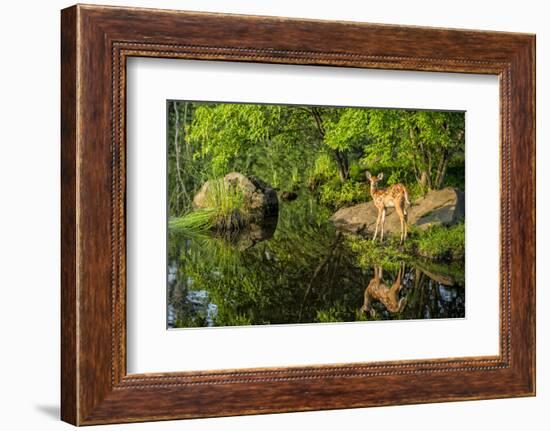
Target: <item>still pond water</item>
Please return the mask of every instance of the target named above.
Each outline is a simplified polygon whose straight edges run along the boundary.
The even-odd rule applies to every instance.
[[[169,233],[167,327],[172,328],[365,321],[373,320],[460,318],[465,316],[464,266],[462,262],[432,264],[412,257],[406,261],[360,262],[360,256],[351,247],[352,238],[336,232],[328,219],[331,213],[317,205],[313,199],[303,197],[295,201],[281,203],[278,219],[264,225],[229,238],[202,234],[186,236]]]

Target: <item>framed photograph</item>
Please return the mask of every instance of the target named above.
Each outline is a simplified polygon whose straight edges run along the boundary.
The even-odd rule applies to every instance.
[[[535,395],[535,36],[521,34],[81,5],[62,10],[62,287],[62,420],[81,425],[527,396]]]

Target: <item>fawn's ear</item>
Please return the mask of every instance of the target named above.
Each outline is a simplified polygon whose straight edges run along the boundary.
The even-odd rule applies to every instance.
[[[378,180],[382,180],[384,175],[382,172],[378,174],[377,178]]]
[[[371,178],[371,173],[368,171],[366,171],[366,177],[369,181]]]

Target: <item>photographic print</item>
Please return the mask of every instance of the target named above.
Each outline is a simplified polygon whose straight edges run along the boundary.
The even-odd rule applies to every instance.
[[[175,328],[324,323],[385,320],[465,318],[465,112],[346,107],[167,101],[167,327]]]

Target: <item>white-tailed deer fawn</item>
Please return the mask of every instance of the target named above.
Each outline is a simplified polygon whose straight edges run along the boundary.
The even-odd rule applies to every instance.
[[[410,206],[410,203],[406,187],[402,184],[395,184],[385,189],[378,188],[378,182],[383,179],[383,172],[374,177],[367,170],[366,176],[370,183],[370,192],[375,206],[378,210],[378,213],[373,241],[376,240],[379,227],[381,231],[380,239],[383,241],[384,233],[384,225],[387,207],[394,207],[397,214],[400,220],[401,228],[401,234],[400,241],[402,244],[407,237],[407,206]]]
[[[404,264],[402,264],[395,281],[390,288],[382,281],[382,268],[377,266],[374,267],[374,276],[369,283],[364,293],[364,303],[360,310],[364,313],[370,312],[371,316],[374,315],[374,311],[371,306],[371,301],[374,300],[380,301],[387,310],[392,313],[402,312],[406,305],[407,300],[404,298],[399,299],[399,292],[403,286],[402,279],[405,269]]]

